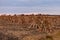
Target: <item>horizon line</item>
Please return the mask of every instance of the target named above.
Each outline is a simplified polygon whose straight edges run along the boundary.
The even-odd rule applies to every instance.
[[[47,13],[35,12],[32,12],[28,13],[0,13],[0,15],[16,15],[14,14],[19,15],[23,15],[21,14],[26,15],[33,15],[31,14],[36,15],[40,15],[38,14],[45,15],[60,15],[60,14],[57,14]]]

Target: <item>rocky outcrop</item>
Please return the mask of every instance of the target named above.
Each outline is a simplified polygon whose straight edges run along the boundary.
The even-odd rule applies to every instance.
[[[51,35],[54,35],[55,32],[60,30],[60,16],[58,15],[15,15],[13,16],[9,15],[5,16],[7,15],[1,15],[0,18],[0,31],[2,34],[3,32],[2,37],[3,35],[6,40],[49,40],[49,39],[52,40],[53,40],[53,36]],[[4,40],[4,39],[0,39],[3,40]],[[11,34],[11,35],[10,36],[10,34]],[[13,36],[12,37],[12,35],[13,35]],[[48,38],[48,39],[47,39],[47,38]]]

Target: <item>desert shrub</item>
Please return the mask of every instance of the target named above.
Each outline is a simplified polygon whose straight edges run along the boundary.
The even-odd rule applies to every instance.
[[[0,40],[6,40],[6,35],[1,32],[0,33]]]
[[[53,40],[53,37],[51,36],[46,36],[39,39],[40,40]]]
[[[53,37],[51,36],[46,36],[46,40],[53,40]]]
[[[4,39],[3,38],[3,34],[1,32],[0,34],[0,40]]]
[[[44,38],[40,38],[39,40],[46,40]]]
[[[14,36],[12,33],[7,35],[7,40],[18,40],[18,37]]]
[[[8,39],[9,40],[18,40],[18,37],[9,36]]]

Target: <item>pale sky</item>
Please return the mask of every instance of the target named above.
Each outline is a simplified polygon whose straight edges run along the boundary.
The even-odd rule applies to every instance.
[[[45,13],[43,12],[47,13],[60,14],[60,0],[0,0],[0,14],[3,13],[25,13],[34,12],[38,12]]]

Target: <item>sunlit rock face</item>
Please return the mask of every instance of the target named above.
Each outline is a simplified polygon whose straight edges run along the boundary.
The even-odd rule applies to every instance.
[[[60,38],[60,33],[59,35],[60,31],[60,15],[44,15],[38,14],[39,15],[30,14],[32,15],[27,15],[21,14],[23,15],[16,15],[16,14],[12,16],[10,15],[1,15],[0,18],[0,33],[1,37],[0,35],[0,40],[56,40]]]

